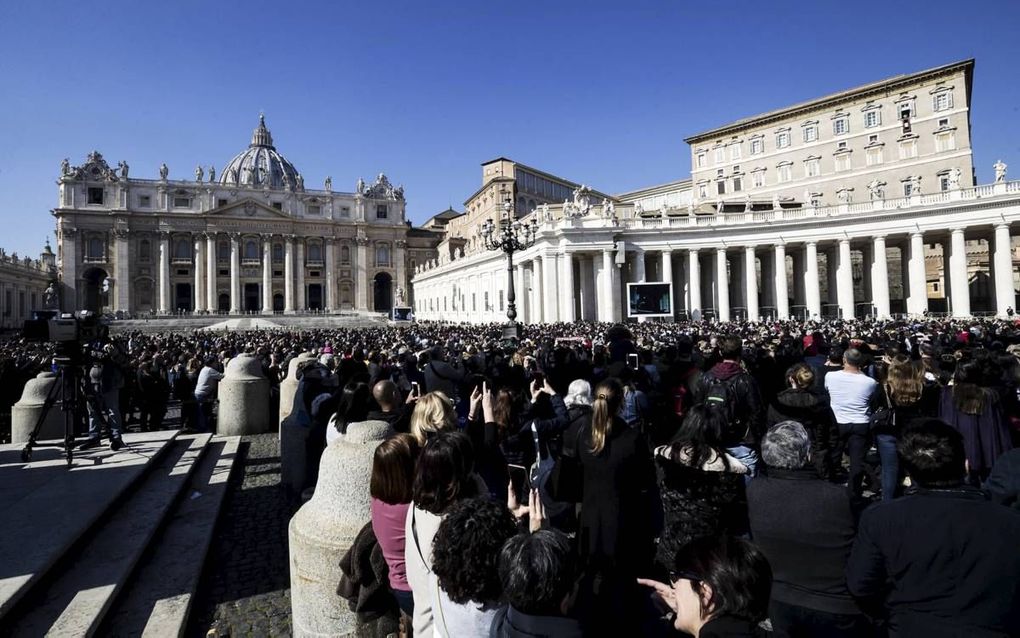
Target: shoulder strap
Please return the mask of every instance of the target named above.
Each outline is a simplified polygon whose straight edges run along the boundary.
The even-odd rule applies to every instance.
[[[417,552],[428,574],[432,573],[431,567],[425,558],[422,551],[417,530],[416,519],[416,513],[414,504],[412,503],[411,507],[412,525],[412,534]]]

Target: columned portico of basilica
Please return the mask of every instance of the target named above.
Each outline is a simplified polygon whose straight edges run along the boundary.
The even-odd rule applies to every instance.
[[[130,176],[127,161],[111,168],[99,152],[91,152],[81,167],[64,160],[59,181],[59,204],[52,212],[57,219],[58,255],[63,310],[90,309],[124,316],[181,313],[214,314],[336,312],[388,312],[395,306],[411,302],[408,281],[409,266],[427,261],[434,252],[432,234],[411,229],[407,223],[403,187],[394,185],[381,173],[371,184],[358,179],[353,193],[333,191],[331,178],[326,176],[322,189],[307,189],[302,174],[277,151],[262,117],[248,146],[217,172],[215,166],[196,166],[193,180],[170,179],[170,169],[163,163],[156,180]]]

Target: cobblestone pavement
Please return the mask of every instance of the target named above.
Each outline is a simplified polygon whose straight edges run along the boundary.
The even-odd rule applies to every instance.
[[[270,434],[243,437],[242,457],[235,471],[211,547],[191,618],[188,636],[291,636],[287,526],[291,513],[280,490],[280,466],[278,434]]]

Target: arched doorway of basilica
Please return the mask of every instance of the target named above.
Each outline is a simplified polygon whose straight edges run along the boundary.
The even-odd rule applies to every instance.
[[[243,296],[244,302],[244,310],[247,312],[257,312],[261,310],[259,284],[255,283],[246,283],[244,286]]]
[[[106,299],[107,295],[103,288],[104,281],[108,278],[107,272],[101,268],[93,267],[85,271],[83,275],[84,287],[82,300],[83,304],[83,310],[87,310],[100,313],[106,304]],[[79,308],[68,308],[69,312],[79,310]]]
[[[274,312],[282,313],[285,307],[284,302],[284,298],[283,294],[279,293],[274,293],[272,301],[272,307]]]
[[[193,309],[192,300],[192,286],[188,283],[178,283],[175,287],[175,299],[174,308],[179,311],[189,312]]]
[[[217,298],[217,308],[219,312],[230,312],[230,299],[229,294],[225,293],[220,293]]]
[[[380,272],[374,278],[374,310],[377,312],[389,313],[392,309],[392,278],[388,273]]]
[[[322,284],[309,284],[307,291],[307,306],[309,310],[322,310],[323,306]]]

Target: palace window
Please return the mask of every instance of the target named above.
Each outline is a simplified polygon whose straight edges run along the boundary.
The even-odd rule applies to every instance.
[[[390,255],[389,246],[383,244],[376,247],[376,267],[386,267],[390,266]]]
[[[742,150],[740,142],[729,145],[729,152],[730,160],[732,161],[741,159]]]
[[[721,195],[726,193],[726,183],[723,179],[716,182],[717,186],[717,194]]]
[[[283,206],[282,202],[276,201],[277,202],[272,202],[272,206],[275,210],[282,211]]]
[[[915,116],[913,99],[910,100],[904,101],[897,104],[897,111],[900,120],[908,120]]]
[[[883,148],[880,146],[866,149],[866,162],[867,166],[879,165],[883,163]]]
[[[952,91],[946,90],[934,94],[933,99],[933,110],[938,112],[950,109],[953,106]]]
[[[839,135],[844,135],[849,133],[849,118],[844,116],[833,120],[833,134],[838,136]]]
[[[696,166],[699,168],[705,168],[707,161],[706,152],[700,152],[696,154]]]
[[[738,176],[733,177],[733,192],[740,192],[742,189],[742,178]]]
[[[904,197],[910,197],[913,193],[913,185],[911,181],[907,180],[902,182],[903,194]]]
[[[950,178],[948,173],[941,173],[938,175],[938,179],[940,190],[944,192],[950,190]]]
[[[820,164],[818,158],[812,158],[804,161],[805,173],[805,177],[816,177],[820,175]]]
[[[102,205],[104,202],[104,189],[101,187],[89,187],[87,190],[87,204],[94,205]]]
[[[384,204],[379,204],[376,208],[376,219],[388,219],[388,205]]]
[[[342,206],[340,210],[340,214],[342,218],[348,218],[351,216],[350,213],[350,207],[348,206]]]
[[[218,198],[217,201],[217,205],[216,203],[217,208],[221,208],[227,206],[229,202],[229,200],[225,198]]]
[[[321,205],[308,205],[308,214],[311,216],[320,216],[322,212]]]
[[[175,260],[191,260],[191,242],[184,239],[179,239],[174,244],[174,249],[173,256]]]
[[[186,196],[174,196],[172,202],[173,208],[190,208],[192,204],[191,198]]]
[[[817,126],[811,125],[813,126],[808,126],[803,129],[803,138],[805,143],[813,142],[817,140],[818,134],[818,130]]]
[[[244,244],[244,260],[256,260],[260,259],[258,246],[257,242],[249,239]]]
[[[101,260],[105,258],[105,243],[103,239],[99,237],[91,237],[86,244],[86,258],[92,260]]]
[[[955,135],[955,131],[950,130],[950,131],[941,132],[935,134],[935,144],[937,152],[942,152],[954,150],[956,149]]]
[[[279,243],[274,243],[272,246],[272,262],[279,263],[284,261],[284,248],[283,244]]]
[[[880,113],[879,109],[875,109],[864,112],[864,128],[873,128],[881,125]]]
[[[346,245],[342,245],[340,252],[340,260],[341,264],[348,265],[351,261],[351,254],[350,247]]]
[[[851,170],[851,157],[849,153],[845,153],[835,156],[834,163],[835,171],[839,172]]]
[[[780,149],[789,147],[791,142],[790,135],[788,131],[777,133],[776,138],[776,146]]]
[[[756,155],[764,153],[764,143],[763,139],[759,137],[750,140],[750,155]]]
[[[792,181],[792,164],[788,163],[780,164],[777,168],[777,181],[780,183],[784,183]]]
[[[139,246],[138,254],[140,262],[147,262],[151,261],[151,245],[150,240],[144,239],[140,241]]]
[[[217,245],[217,261],[228,261],[230,258],[230,246],[229,242],[225,241],[220,241]]]
[[[904,140],[899,143],[899,159],[907,159],[916,158],[918,154],[916,139],[910,139],[908,140]]]
[[[758,188],[763,187],[765,180],[764,178],[765,174],[765,170],[760,170],[752,172],[752,183],[753,187]]]
[[[708,197],[708,183],[698,183],[698,195],[699,199],[704,199]]]
[[[138,201],[138,206],[141,208],[147,208],[151,207],[151,195],[140,195]]]
[[[309,242],[307,246],[308,251],[307,258],[307,262],[317,263],[321,263],[323,259],[322,252],[322,245],[318,242]]]
[[[714,149],[714,161],[716,164],[725,163],[725,152],[724,147],[720,146]]]

